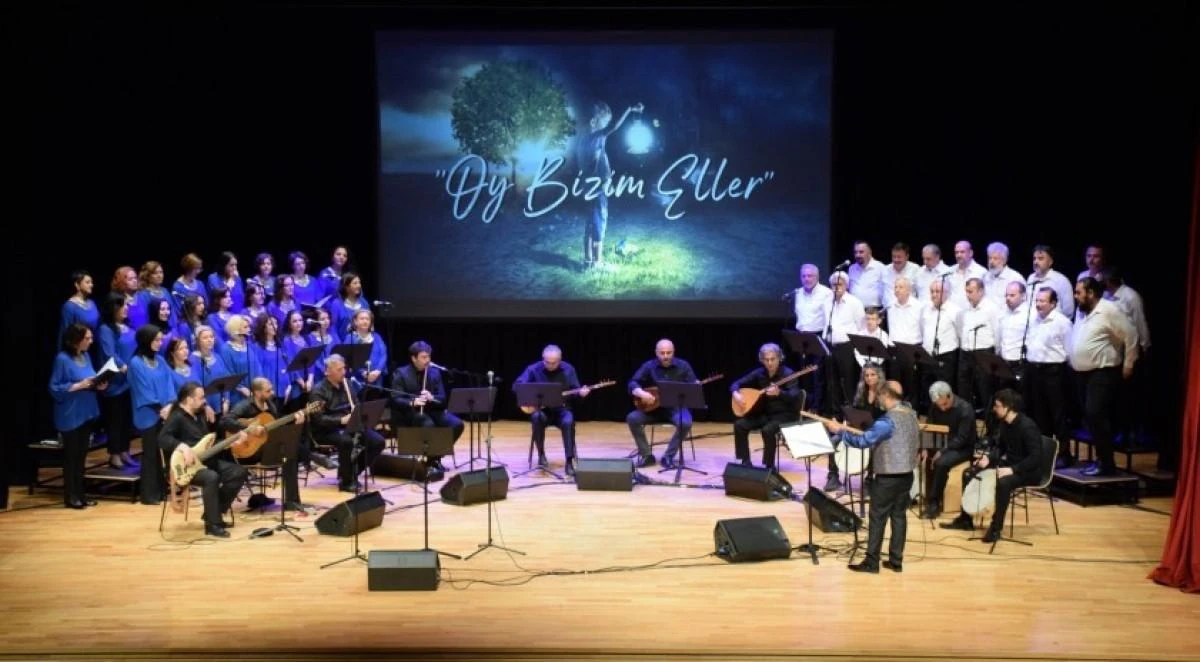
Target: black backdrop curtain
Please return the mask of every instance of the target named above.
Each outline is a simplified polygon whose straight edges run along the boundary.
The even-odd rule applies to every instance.
[[[9,214],[6,307],[2,336],[9,367],[2,464],[12,475],[24,464],[24,444],[51,432],[47,386],[59,305],[70,292],[68,273],[78,266],[93,271],[101,296],[116,265],[160,260],[173,280],[180,255],[195,250],[212,266],[220,250],[233,250],[246,266],[257,252],[303,249],[319,269],[334,243],[349,243],[369,288],[379,259],[420,259],[420,247],[385,247],[375,254],[376,115],[372,36],[376,28],[591,29],[831,28],[835,29],[833,261],[848,257],[852,240],[864,238],[885,258],[892,242],[951,244],[968,238],[980,256],[988,240],[1005,240],[1013,250],[1012,267],[1027,274],[1031,246],[1045,242],[1058,248],[1060,272],[1077,274],[1086,242],[1100,239],[1144,296],[1160,357],[1180,355],[1186,231],[1197,69],[1188,57],[1194,16],[1185,2],[1113,9],[970,7],[970,14],[933,5],[757,9],[580,9],[308,7],[244,5],[177,16],[158,9],[73,8],[14,17],[11,46],[25,73],[14,109],[24,120],[11,125],[28,154],[12,187],[22,214]],[[698,370],[734,376],[753,366],[758,345],[778,339],[788,311],[782,301],[778,320],[703,323],[614,320],[412,321],[403,310],[389,323],[394,357],[415,337],[432,341],[438,362],[479,372],[492,369],[509,381],[549,342],[559,343],[586,380],[624,379],[667,336]],[[1176,441],[1181,379],[1177,362],[1166,361],[1157,386],[1166,442]],[[589,418],[622,418],[628,405],[616,387],[598,394],[580,414]],[[726,399],[714,385],[712,418],[728,417]],[[511,400],[501,401],[500,415],[512,414]]]

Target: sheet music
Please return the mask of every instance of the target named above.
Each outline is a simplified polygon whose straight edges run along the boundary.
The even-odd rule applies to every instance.
[[[781,432],[790,455],[795,459],[818,456],[832,453],[834,449],[827,431],[822,423],[814,421],[781,426]]]

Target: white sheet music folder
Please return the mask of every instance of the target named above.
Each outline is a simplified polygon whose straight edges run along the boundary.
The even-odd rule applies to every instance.
[[[832,444],[828,433],[821,422],[813,421],[781,426],[780,429],[789,452],[794,459],[824,455],[834,452],[834,448]]]

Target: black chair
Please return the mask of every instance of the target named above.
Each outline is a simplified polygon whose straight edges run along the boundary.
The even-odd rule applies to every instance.
[[[1042,453],[1038,484],[1029,486],[1022,486],[1013,491],[1009,501],[1010,528],[1009,537],[1001,539],[1032,547],[1032,542],[1017,540],[1012,538],[1015,527],[1015,508],[1019,507],[1024,509],[1026,525],[1029,523],[1029,507],[1030,493],[1035,490],[1046,498],[1050,506],[1056,535],[1060,534],[1054,503],[1054,498],[1050,491],[1050,487],[1054,477],[1054,471],[1059,442],[1055,438],[1042,435]],[[999,540],[992,544],[989,553],[993,553]]]

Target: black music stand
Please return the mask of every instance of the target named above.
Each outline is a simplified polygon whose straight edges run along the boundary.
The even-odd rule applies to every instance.
[[[812,421],[785,424],[780,426],[780,433],[794,458],[803,458],[806,470],[807,482],[806,495],[812,491],[811,474],[811,464],[814,457],[819,457],[830,452],[822,448],[814,449],[803,449],[798,442],[795,446],[802,449],[797,452],[792,444],[787,441],[789,436],[795,435],[800,441],[804,441],[806,436],[814,434],[824,436],[825,443],[832,447],[829,436],[822,423]],[[798,546],[797,551],[809,553],[814,565],[820,564],[817,556],[818,550],[837,551],[830,548],[817,545],[813,543],[813,523],[810,509],[807,517],[808,523],[808,544]],[[810,504],[810,508],[816,508],[815,504]]]
[[[860,354],[867,357],[867,361],[880,364],[889,359],[890,355],[885,345],[876,337],[854,334],[848,334],[848,337],[854,349]]]
[[[558,383],[549,382],[516,383],[515,388],[518,406],[531,406],[536,408],[534,414],[544,408],[562,407],[564,403],[562,395],[563,385]],[[525,471],[512,475],[516,477],[526,475],[533,472],[538,471],[548,474],[559,480],[563,480],[562,476],[539,464]],[[570,462],[571,458],[566,458],[566,462]],[[543,429],[543,442],[545,431]]]
[[[312,304],[301,302],[299,304],[299,309],[302,315],[306,319],[317,319],[319,311],[325,308],[325,306],[332,297],[332,295],[328,295]]]
[[[487,413],[490,431],[491,413],[494,407],[495,391],[491,386],[482,388],[457,388],[451,391],[447,405],[446,410],[452,413],[469,416],[466,421],[469,429],[469,454],[468,461],[454,464],[456,469],[463,464],[470,464],[470,470],[474,471],[473,464],[475,459],[483,457],[476,454],[476,443],[482,444],[482,434],[478,432],[479,421],[477,419],[477,414]],[[491,463],[489,447],[489,454],[488,467]],[[508,466],[502,462],[497,462],[502,466]]]
[[[854,428],[864,432],[873,424],[874,420],[869,411],[848,406],[844,406],[842,411],[846,426]],[[865,465],[860,480],[859,503],[859,517],[865,517],[865,488],[867,468]],[[854,555],[863,541],[859,540],[857,525],[854,529],[854,541],[849,562],[852,564]],[[850,511],[854,511],[854,498],[852,486],[847,491],[850,497]],[[860,448],[860,459],[865,450]],[[849,476],[846,481],[850,481]]]
[[[333,345],[330,349],[330,354],[337,354],[343,357],[345,360],[347,371],[352,372],[364,367],[368,364],[373,343],[364,343],[344,344]],[[376,366],[377,369],[383,370],[386,366]],[[364,387],[372,386],[364,380]]]
[[[354,471],[353,478],[355,485],[354,498],[357,499],[364,487],[358,479],[357,458],[362,453],[362,443],[361,439],[363,432],[373,429],[377,426],[389,401],[384,399],[362,402],[352,408],[345,432],[354,436],[354,448],[351,454],[351,466]],[[322,565],[321,570],[351,559],[357,559],[364,562],[368,561],[367,557],[359,551],[359,528],[357,524],[358,514],[357,509],[352,509],[354,535],[352,554],[344,558]]]
[[[677,414],[675,422],[676,428],[675,434],[681,434],[682,430],[684,409],[707,409],[701,384],[697,382],[683,382],[661,381],[657,383],[659,388],[659,401],[664,406],[669,402],[674,402]],[[674,468],[676,472],[675,483],[680,483],[682,471],[687,470],[704,475],[708,473],[704,471],[686,466],[685,461],[686,454],[683,452],[685,440],[681,436],[678,448],[678,458]],[[669,468],[663,468],[659,473],[672,470]],[[690,430],[688,441],[692,441]]]
[[[988,374],[992,377],[994,383],[999,380],[1017,381],[1018,378],[1007,364],[999,355],[989,351],[978,351],[972,353],[976,362],[976,369]],[[987,403],[988,408],[992,403]]]
[[[297,458],[299,441],[301,436],[302,426],[293,424],[288,424],[271,430],[268,434],[268,438],[262,447],[259,463],[265,465],[278,465],[282,468],[288,463],[295,463]],[[295,532],[300,528],[287,525],[284,519],[286,508],[281,503],[279,524],[274,527],[274,531],[284,531],[300,542],[304,541]],[[299,501],[298,495],[291,495],[295,498]],[[285,498],[280,501],[286,503]]]
[[[205,396],[220,395],[223,401],[229,392],[235,390],[248,373],[239,373],[224,376],[213,379],[205,388]]]
[[[792,351],[802,356],[813,356],[819,359],[832,354],[831,350],[819,334],[811,332],[800,332],[783,328],[782,333],[785,342]]]
[[[286,368],[287,372],[298,372],[302,371],[307,373],[309,369],[324,353],[326,348],[322,345],[301,349],[290,362]]]
[[[395,429],[395,435],[397,452],[409,455],[419,455],[427,461],[430,456],[441,456],[453,453],[453,429],[445,427],[422,426],[420,427],[400,427]],[[461,556],[431,548],[429,544],[429,526],[428,505],[429,501],[428,480],[428,470],[423,475],[424,494],[423,498],[424,518],[424,546],[421,551],[429,551],[456,559],[461,560]]]

